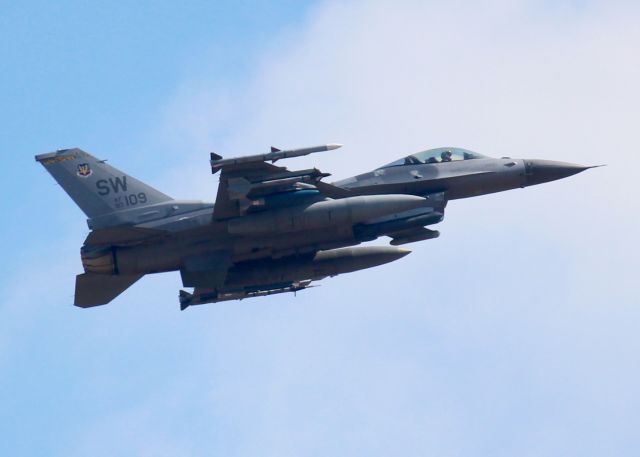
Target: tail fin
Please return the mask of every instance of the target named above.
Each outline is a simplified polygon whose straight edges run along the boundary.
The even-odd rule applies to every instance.
[[[172,200],[172,198],[111,166],[80,149],[73,148],[35,156],[36,161],[40,162],[89,218],[93,218],[122,210],[142,207]]]

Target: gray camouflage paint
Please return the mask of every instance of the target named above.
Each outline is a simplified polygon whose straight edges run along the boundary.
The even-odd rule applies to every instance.
[[[589,168],[560,162],[486,157],[458,148],[441,148],[412,155],[383,167],[329,185],[320,180],[327,175],[316,169],[292,171],[265,162],[334,149],[341,145],[330,145],[283,151],[274,148],[267,154],[228,159],[211,154],[212,173],[222,172],[216,203],[174,199],[79,149],[66,149],[35,157],[87,215],[90,233],[81,249],[81,256],[85,272],[77,276],[75,305],[85,307],[106,304],[147,273],[180,271],[184,286],[196,288],[193,294],[180,291],[181,310],[191,305],[295,291],[309,287],[312,281],[397,260],[410,251],[394,247],[351,247],[382,236],[390,236],[392,246],[438,237],[438,232],[425,227],[442,221],[447,201],[524,187],[566,177]]]

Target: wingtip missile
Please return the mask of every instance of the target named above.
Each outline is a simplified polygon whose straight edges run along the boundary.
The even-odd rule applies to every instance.
[[[342,144],[332,143],[323,145],[297,149],[281,150],[272,146],[267,154],[261,154],[231,158],[223,158],[217,154],[211,153],[211,158],[210,163],[214,174],[225,166],[237,165],[255,162],[275,162],[281,159],[304,156],[314,153],[332,150],[342,147]]]

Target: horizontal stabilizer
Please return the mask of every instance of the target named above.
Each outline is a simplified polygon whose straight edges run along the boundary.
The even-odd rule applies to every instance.
[[[137,227],[119,227],[93,230],[85,240],[84,245],[111,245],[124,244],[141,241],[162,235],[166,233],[165,231],[153,229]]]
[[[84,308],[107,304],[142,277],[142,275],[105,275],[88,273],[84,273],[76,276],[75,306]]]

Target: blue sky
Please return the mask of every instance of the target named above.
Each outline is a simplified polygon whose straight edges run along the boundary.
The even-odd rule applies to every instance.
[[[637,272],[640,266],[635,175],[640,73],[638,7],[631,2],[379,2],[187,2],[135,2],[128,6],[81,2],[4,4],[0,16],[0,140],[5,161],[1,184],[5,196],[0,277],[0,451],[13,456],[390,455],[501,456],[638,455],[640,395]],[[207,167],[208,151],[238,155],[265,150],[271,145],[290,147],[341,142],[343,149],[292,161],[290,167],[316,166],[341,178],[368,170],[412,151],[451,144],[491,155],[553,159],[609,166],[544,186],[451,203],[437,240],[412,245],[413,253],[397,263],[332,279],[295,297],[283,295],[178,311],[179,274],[164,274],[143,279],[110,305],[85,311],[71,307],[75,274],[80,271],[79,247],[87,231],[82,214],[32,157],[60,147],[80,146],[175,197],[213,199],[216,184]]]

